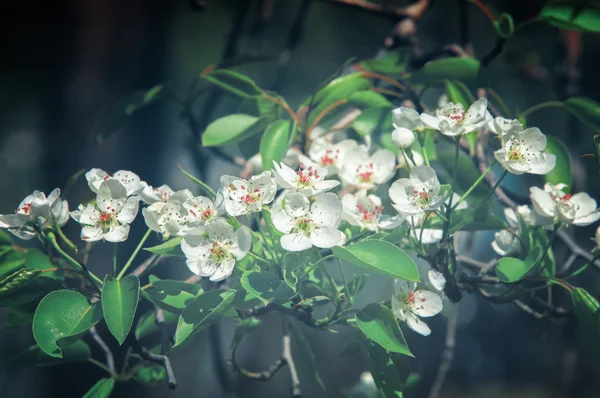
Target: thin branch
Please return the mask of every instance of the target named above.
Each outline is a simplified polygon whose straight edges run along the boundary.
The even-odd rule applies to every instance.
[[[296,310],[281,306],[280,304],[270,303],[265,306],[259,307],[255,307],[247,311],[247,316],[260,316],[268,313],[272,311],[277,311],[294,317],[308,326],[313,327],[317,327],[316,322],[313,317],[311,313],[306,311],[300,307]]]
[[[542,319],[548,316],[548,313],[542,313],[533,309],[522,301],[520,300],[515,300],[514,303],[518,308],[537,319]]]
[[[454,355],[454,351],[456,343],[456,335],[457,323],[455,318],[448,318],[446,326],[446,336],[444,349],[441,362],[439,366],[437,375],[429,394],[429,398],[437,398],[444,384],[447,374],[450,369]]]
[[[107,367],[108,367],[113,375],[117,374],[115,364],[114,357],[112,352],[108,346],[104,341],[97,331],[96,325],[89,329],[92,337],[105,354]]]
[[[168,354],[170,340],[170,336],[168,332],[163,309],[157,306],[154,306],[155,322],[159,329],[160,335],[161,354],[164,355]]]
[[[169,389],[174,389],[177,387],[177,383],[172,367],[169,357],[166,355],[160,354],[155,354],[142,345],[133,337],[130,341],[132,347],[135,352],[140,355],[141,358],[148,361],[157,363],[163,366],[165,370]]]
[[[366,0],[324,0],[327,2],[336,4],[342,6],[346,6],[360,8],[366,11],[377,15],[381,15],[391,17],[405,17],[417,20],[421,18],[421,17],[429,6],[432,0],[421,0],[411,5],[404,7],[395,6],[390,4],[384,4]]]
[[[235,359],[236,349],[232,353],[231,363],[234,371],[249,379],[259,381],[267,381],[277,374],[277,373],[285,364],[284,358],[278,358],[276,362],[265,370],[258,372],[250,371],[239,366]]]
[[[560,270],[559,273],[564,275],[573,265],[577,259],[578,258],[577,254],[573,253],[571,253],[567,260],[565,262],[563,266]]]
[[[293,357],[291,347],[291,339],[288,320],[282,315],[283,325],[283,345],[282,358],[288,366],[292,383],[291,388],[291,397],[296,398],[302,397],[302,393],[300,387],[300,383],[295,363]]]
[[[139,277],[140,276],[152,268],[165,258],[157,254],[154,254],[149,257],[136,268],[135,267],[134,271],[131,273]]]

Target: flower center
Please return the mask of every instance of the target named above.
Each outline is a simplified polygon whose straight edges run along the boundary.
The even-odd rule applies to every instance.
[[[339,154],[339,150],[335,150],[335,151],[331,150],[327,150],[325,154],[321,157],[320,162],[322,166],[333,166],[336,162],[338,159]]]
[[[313,181],[320,178],[320,176],[317,169],[315,169],[311,166],[305,169],[303,164],[301,162],[300,168],[297,172],[297,185],[299,189],[303,188],[312,187],[313,185]]]
[[[444,116],[447,118],[455,122],[456,123],[463,124],[465,119],[466,114],[458,109],[459,108],[454,108]]]
[[[248,206],[253,203],[255,203],[259,201],[261,197],[261,193],[259,188],[255,188],[253,193],[248,192],[242,199],[243,203],[247,206]]]
[[[297,233],[298,232],[302,233],[304,236],[309,237],[312,232],[315,228],[313,220],[306,217],[301,217],[297,219],[295,229]]]
[[[358,182],[365,184],[372,184],[374,181],[375,167],[373,163],[369,163],[367,164],[361,164],[358,166],[356,171],[357,173]]]
[[[356,206],[361,216],[361,219],[363,223],[370,224],[377,223],[381,214],[383,208],[380,206],[375,206],[374,210],[370,211],[362,205],[358,205]]]
[[[422,190],[423,191],[413,190],[413,196],[414,194],[413,201],[415,205],[415,206],[420,207],[424,209],[424,208],[428,207],[431,201],[431,190],[427,191],[424,187]]]
[[[216,263],[221,263],[231,258],[231,254],[229,252],[229,248],[230,244],[228,243],[213,242],[211,247],[209,256],[212,261]]]
[[[25,214],[29,214],[31,209],[31,203],[25,203],[22,208],[18,208],[17,211],[17,213]]]
[[[530,147],[524,143],[520,140],[515,138],[515,139],[509,141],[507,146],[508,158],[509,160],[516,161],[526,162],[530,160]]]

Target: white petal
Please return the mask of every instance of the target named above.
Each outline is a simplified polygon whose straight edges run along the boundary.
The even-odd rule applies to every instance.
[[[47,199],[49,206],[53,206],[57,199],[58,200],[59,199],[61,192],[62,191],[58,188],[55,188],[47,197]]]
[[[312,247],[312,243],[310,239],[305,236],[301,233],[296,233],[294,234],[287,234],[281,237],[280,242],[281,245],[285,250],[294,252],[308,249]]]
[[[308,212],[310,207],[310,203],[307,197],[299,193],[290,193],[285,196],[285,200],[284,209],[286,213],[290,216],[294,218],[305,216]]]
[[[434,289],[440,292],[443,291],[443,290],[445,286],[446,280],[442,273],[433,269],[428,270],[428,278],[431,285]]]
[[[420,317],[431,317],[437,314],[442,310],[443,306],[441,297],[436,293],[425,290],[415,290],[414,295],[415,301],[410,310]]]
[[[403,296],[408,294],[414,290],[416,286],[416,283],[402,279],[395,279],[394,282],[394,294],[397,296]]]
[[[233,240],[234,234],[233,227],[227,223],[224,219],[219,219],[214,222],[210,224],[208,229],[209,231],[209,238],[213,241],[218,241]]]
[[[310,240],[314,246],[321,248],[330,248],[335,246],[339,244],[343,238],[341,232],[334,227],[330,227],[326,228],[317,228],[311,232]]]
[[[6,215],[0,215],[0,228],[14,228],[21,227],[29,221],[29,216],[24,214],[10,214]]]
[[[245,257],[250,250],[252,243],[252,239],[251,232],[249,228],[245,226],[240,226],[235,232],[235,243],[230,249],[231,254],[238,260],[240,260]]]
[[[322,180],[324,181],[316,182],[314,185],[315,190],[319,192],[323,192],[328,191],[340,185],[340,182],[336,180]]]
[[[109,177],[107,173],[100,169],[95,168],[88,171],[85,175],[87,181],[90,188],[94,193],[98,193],[98,190],[101,184],[105,179]]]
[[[114,173],[113,178],[118,181],[126,188],[127,196],[137,195],[142,192],[147,185],[146,183],[141,181],[138,175],[130,171],[120,170]]]
[[[440,125],[440,121],[438,118],[428,114],[423,113],[420,116],[421,121],[426,125],[431,128],[437,130],[439,130]]]
[[[431,330],[427,324],[419,319],[418,317],[410,312],[406,312],[406,325],[414,331],[424,336],[427,336],[431,334]]]
[[[274,165],[274,176],[276,181],[282,188],[287,189],[292,189],[296,188],[295,182],[297,177],[296,172],[283,163],[279,164],[273,161]]]
[[[110,227],[108,233],[104,234],[104,240],[111,242],[121,242],[127,240],[129,231],[129,225],[117,225]]]
[[[130,224],[135,218],[138,212],[139,208],[139,201],[137,197],[128,198],[116,217],[117,221],[122,224]]]
[[[91,241],[89,242],[101,240],[103,237],[102,229],[99,227],[88,226],[84,226],[82,229],[81,234],[81,239],[87,241]]]
[[[211,275],[209,279],[214,282],[223,280],[230,276],[233,272],[235,263],[235,260],[231,260],[225,261],[217,266],[215,272]]]
[[[114,199],[125,198],[127,195],[127,187],[117,180],[113,178],[109,178],[100,184],[98,190],[98,196],[106,198]]]
[[[555,207],[555,203],[550,194],[541,189],[537,187],[530,187],[530,193],[531,199],[535,210],[541,215],[545,217],[554,217],[556,213]]]
[[[287,234],[293,229],[294,225],[294,220],[283,210],[279,210],[271,214],[272,221],[274,226],[282,233]]]
[[[324,193],[316,196],[316,201],[312,204],[309,216],[313,221],[316,226],[323,227],[328,227],[336,225],[341,217],[343,208],[338,196],[332,193]]]
[[[150,229],[156,232],[162,233],[163,232],[159,224],[158,223],[158,214],[155,212],[151,211],[147,208],[143,208],[145,209],[142,209],[142,214],[146,224]]]

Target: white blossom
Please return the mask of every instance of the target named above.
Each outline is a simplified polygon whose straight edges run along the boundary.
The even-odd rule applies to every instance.
[[[502,230],[495,233],[494,240],[491,245],[493,249],[498,255],[503,256],[508,256],[512,254],[518,253],[520,248],[520,244],[518,238],[511,231],[507,230]]]
[[[301,162],[299,171],[293,170],[283,163],[278,164],[274,161],[274,174],[277,184],[283,188],[297,191],[308,197],[327,191],[339,185],[339,181],[331,180],[324,180],[328,173],[326,169],[311,165],[305,168]]]
[[[118,180],[110,180],[104,182],[99,191],[110,194],[106,196],[97,195],[95,204],[89,203],[85,206],[79,204],[79,208],[71,213],[72,218],[82,225],[81,239],[87,241],[95,241],[103,239],[110,242],[118,242],[125,241],[128,237],[130,227],[129,225],[135,218],[139,209],[139,199],[135,196],[129,198],[124,196],[120,197],[116,196],[117,193],[122,192],[122,186]]]
[[[340,142],[334,143],[323,140],[316,140],[311,145],[308,152],[309,158],[303,155],[298,156],[301,162],[306,165],[313,165],[312,162],[317,166],[327,170],[329,176],[337,174],[342,167],[346,153],[358,147],[358,143],[354,140],[347,139]]]
[[[392,142],[397,148],[402,149],[406,149],[411,147],[414,142],[415,138],[414,134],[411,130],[401,127],[397,127],[392,133]]]
[[[434,229],[426,228],[422,230],[422,228],[425,222],[425,213],[407,217],[407,221],[415,238],[423,244],[433,244],[438,242],[442,239],[443,231],[440,229]],[[468,202],[463,200],[456,208],[456,210],[468,209]],[[453,193],[452,196],[452,203],[458,203],[460,199],[460,195]],[[448,206],[450,199],[446,199],[445,204]],[[430,215],[431,218],[434,215]]]
[[[543,152],[547,144],[546,136],[537,128],[531,128],[524,130],[514,129],[507,133],[502,134],[501,138],[502,144],[501,149],[494,152],[494,156],[503,167],[513,174],[520,175],[526,173],[542,175],[551,171],[556,166],[556,159],[555,155]]]
[[[500,136],[504,134],[508,134],[517,133],[523,131],[522,125],[520,121],[516,119],[508,119],[501,117],[497,117],[488,122],[487,126],[490,131]]]
[[[530,187],[531,198],[535,211],[544,217],[553,219],[567,225],[587,226],[593,223],[600,219],[600,211],[598,210],[596,201],[584,192],[573,195],[565,193],[562,189],[566,186],[563,184],[553,185],[547,182],[543,190],[537,187]]]
[[[168,185],[163,185],[154,189],[152,186],[146,186],[141,193],[140,197],[143,202],[147,204],[161,203],[165,204],[168,202],[182,203],[189,199],[193,197],[193,195],[190,190],[186,189],[181,190],[177,191],[173,191]]]
[[[299,193],[293,192],[286,196],[283,208],[273,212],[272,221],[275,227],[284,234],[280,240],[281,246],[287,251],[300,251],[308,249],[314,246],[321,248],[329,248],[337,245],[343,239],[342,234],[337,228],[342,215],[342,204],[337,195],[330,193],[323,193],[315,196],[315,201],[311,204],[307,197]]]
[[[217,199],[223,201],[224,208],[230,216],[237,216],[255,212],[260,212],[264,205],[271,203],[274,199],[277,188],[275,181],[272,176],[271,171],[265,171],[258,175],[252,176],[248,181],[238,177],[224,176],[221,179],[222,187],[218,196],[223,195],[222,199]]]
[[[118,197],[127,196],[132,196],[140,194],[147,185],[145,182],[141,181],[138,175],[130,171],[120,170],[114,173],[112,176],[100,169],[95,168],[88,171],[85,175],[88,182],[88,185],[93,192],[102,196],[107,197],[110,191],[102,192],[102,186],[105,181],[110,180],[118,181],[125,188],[125,195],[120,192],[117,193]]]
[[[208,225],[208,237],[195,234],[186,235],[182,241],[181,247],[187,259],[186,263],[189,269],[195,274],[204,277],[208,277],[212,281],[219,281],[228,277],[233,273],[235,262],[244,258],[250,250],[251,246],[251,234],[248,228],[243,226],[239,228],[234,232],[233,227],[227,223],[224,219],[220,219]]]
[[[357,226],[372,231],[377,231],[380,229],[393,229],[400,225],[405,219],[400,216],[391,217],[386,215],[382,215],[383,208],[381,199],[375,195],[345,194],[342,199],[343,211],[342,218],[352,225]]]
[[[435,210],[441,205],[444,197],[439,195],[440,185],[435,172],[433,168],[426,166],[419,166],[412,169],[410,174],[410,178],[399,179],[392,184],[389,190],[389,196],[393,203],[394,208],[401,214],[407,216],[418,215],[428,210]]]
[[[379,150],[371,155],[365,147],[359,147],[346,154],[344,164],[340,176],[343,181],[347,184],[356,187],[360,190],[369,190],[374,188],[378,185],[388,182],[394,176],[395,170],[395,160],[396,156],[390,151],[386,150]]]
[[[420,130],[424,128],[424,125],[420,118],[419,113],[415,109],[402,106],[397,108],[392,111],[392,115],[393,125],[395,129],[404,128],[412,131],[416,130]]]
[[[394,314],[400,320],[404,322],[414,331],[424,336],[428,336],[431,332],[427,324],[420,320],[419,317],[431,317],[439,313],[443,307],[442,299],[438,294],[428,290],[418,289],[416,283],[404,280],[396,279],[394,282],[394,292],[391,302],[391,307]]]
[[[68,220],[69,216],[69,211],[68,202],[60,197],[61,190],[56,188],[47,196],[42,192],[36,190],[30,195],[23,199],[13,214],[0,215],[0,228],[6,229],[13,234],[18,237],[25,240],[33,239],[35,236],[34,224],[39,227],[47,226],[51,226],[54,218],[60,227],[64,226]]]
[[[419,257],[415,253],[411,253],[410,256],[417,265],[421,278],[421,282],[417,285],[427,290],[437,293],[442,298],[442,309],[440,313],[447,318],[456,318],[457,314],[457,303],[452,302],[446,295],[444,291],[446,284],[446,279],[442,273],[435,269],[425,260]]]
[[[183,203],[183,207],[187,210],[187,219],[188,219],[186,227],[183,232],[185,234],[191,229],[195,230],[195,234],[203,234],[207,226],[220,219],[220,212],[212,200],[203,196],[198,196],[190,199]]]
[[[423,113],[420,117],[422,122],[433,129],[438,130],[443,134],[449,136],[458,136],[462,134],[466,134],[479,129],[486,125],[491,120],[491,116],[487,110],[487,99],[481,98],[470,106],[466,113],[462,104],[449,103],[436,110],[435,116]]]

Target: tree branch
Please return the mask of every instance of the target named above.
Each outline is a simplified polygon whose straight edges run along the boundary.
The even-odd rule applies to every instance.
[[[302,393],[300,387],[300,383],[298,375],[292,353],[291,346],[291,339],[288,320],[285,316],[282,316],[283,324],[283,347],[282,358],[288,366],[292,383],[291,388],[291,397],[296,398],[302,397]]]
[[[454,355],[454,351],[456,343],[456,335],[457,323],[455,318],[447,318],[446,331],[445,347],[442,355],[442,359],[438,369],[437,375],[429,394],[429,398],[437,398],[442,389],[444,383],[448,372],[450,369]]]
[[[114,357],[112,352],[108,346],[104,341],[97,331],[96,325],[89,329],[92,337],[105,354],[107,367],[108,367],[113,375],[117,374],[115,364]]]
[[[130,343],[134,351],[143,359],[148,361],[157,363],[163,366],[165,370],[169,389],[174,389],[177,387],[177,383],[172,367],[170,360],[168,356],[163,354],[155,354],[139,343],[135,338],[131,338]]]

